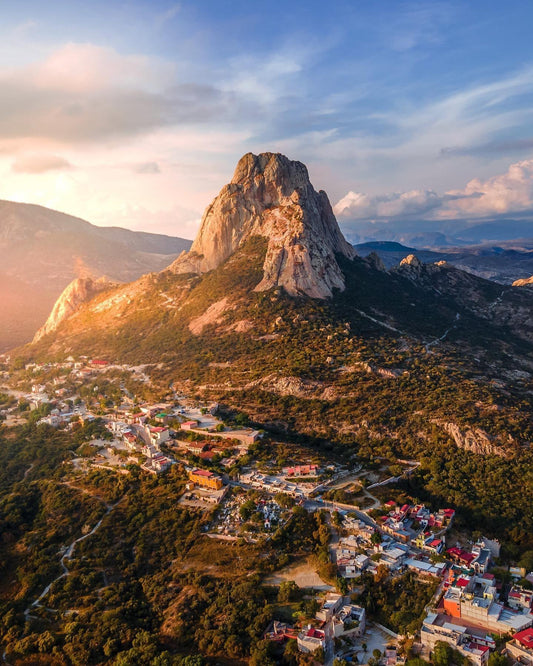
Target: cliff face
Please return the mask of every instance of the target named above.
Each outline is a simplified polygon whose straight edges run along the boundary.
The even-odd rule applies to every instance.
[[[34,337],[33,342],[36,342],[49,333],[56,330],[62,322],[76,312],[82,304],[90,300],[99,293],[113,286],[113,283],[104,278],[96,280],[90,277],[85,278],[77,278],[70,283],[64,290],[56,302],[46,322],[37,332]]]
[[[344,278],[336,260],[335,253],[352,259],[356,254],[341,233],[325,192],[316,192],[310,182],[306,167],[298,161],[292,161],[280,154],[264,153],[257,156],[248,152],[238,163],[231,183],[225,186],[204,213],[200,231],[189,252],[181,255],[169,269],[179,273],[202,273],[216,268],[238,249],[247,238],[256,235],[268,238],[268,247],[263,268],[263,278],[256,288],[257,292],[281,285],[290,295],[305,294],[317,298],[326,298],[332,295],[333,289],[344,290]]]
[[[512,284],[513,287],[519,287],[524,286],[529,287],[533,287],[533,276],[532,276],[528,278],[523,278],[515,280]]]

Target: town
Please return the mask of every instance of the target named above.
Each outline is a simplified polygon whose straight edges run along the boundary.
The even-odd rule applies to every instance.
[[[82,475],[91,469],[105,469],[124,476],[136,469],[147,475],[161,475],[177,465],[186,481],[179,504],[209,515],[205,538],[231,543],[265,544],[281,527],[292,521],[296,507],[323,515],[329,530],[328,563],[334,575],[326,582],[309,565],[303,574],[289,567],[264,583],[279,589],[280,599],[311,599],[316,606],[312,617],[281,614],[264,629],[264,639],[280,649],[289,641],[295,641],[299,652],[323,664],[362,663],[391,665],[405,662],[408,653],[428,660],[444,645],[477,666],[488,666],[490,655],[498,651],[516,663],[533,664],[533,572],[515,566],[503,571],[499,566],[500,544],[481,535],[461,542],[452,536],[456,511],[453,507],[434,507],[397,501],[386,496],[396,480],[416,469],[417,461],[405,461],[396,476],[389,476],[386,469],[372,472],[356,461],[337,462],[301,449],[283,461],[257,455],[266,432],[221,416],[218,403],[204,404],[173,385],[167,395],[151,400],[144,397],[151,385],[143,367],[120,366],[98,359],[68,357],[64,363],[27,364],[14,387],[7,370],[2,373],[3,406],[0,415],[6,425],[16,425],[35,413],[37,425],[74,432],[87,425],[94,428],[93,436],[65,462]],[[398,634],[365,605],[365,585],[372,580],[407,581],[406,575],[432,592],[415,630]],[[357,500],[350,502],[348,489],[355,489]]]

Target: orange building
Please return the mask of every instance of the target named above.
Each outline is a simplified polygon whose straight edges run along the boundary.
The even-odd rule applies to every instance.
[[[200,469],[196,469],[189,472],[189,480],[200,486],[217,490],[221,489],[223,484],[221,478],[213,473],[207,470]]]

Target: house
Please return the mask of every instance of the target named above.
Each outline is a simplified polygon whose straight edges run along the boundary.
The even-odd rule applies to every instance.
[[[180,428],[185,431],[189,431],[198,427],[198,421],[193,420],[189,420],[180,424]]]
[[[476,573],[480,574],[484,574],[488,570],[491,560],[491,552],[489,549],[481,548],[474,546],[472,550],[473,554],[477,556],[475,558],[472,562],[471,565]]]
[[[128,448],[133,451],[137,450],[137,438],[135,434],[131,431],[128,430],[123,433],[123,439]]]
[[[449,622],[441,615],[434,613],[429,613],[424,621],[420,634],[420,638],[422,645],[430,654],[434,649],[437,642],[446,642],[477,666],[487,666],[491,647],[478,641],[477,637],[472,635],[467,627]]]
[[[530,613],[533,603],[533,591],[525,589],[517,585],[513,585],[508,595],[508,606],[517,610],[526,610]]]
[[[265,640],[268,640],[280,643],[288,639],[297,639],[297,633],[291,625],[274,619],[269,626],[263,636]]]
[[[482,576],[475,575],[468,579],[460,578],[455,585],[450,586],[444,595],[443,600],[444,612],[453,618],[461,618],[462,622],[499,634],[505,634],[511,632],[516,633],[528,628],[533,624],[533,615],[526,613],[518,613],[505,608],[498,600],[498,596],[495,579],[491,574],[486,574]]]
[[[432,554],[441,554],[444,548],[444,540],[440,538],[435,538],[431,537],[426,540],[422,548],[424,550]]]
[[[297,477],[314,475],[318,473],[318,465],[314,464],[310,464],[306,465],[299,465],[288,467],[282,469],[282,473],[287,476],[292,476]]]
[[[528,628],[513,635],[512,640],[506,644],[506,653],[510,656],[517,662],[531,666],[533,665],[533,628]]]
[[[200,486],[217,490],[221,489],[223,484],[222,479],[217,475],[207,470],[199,469],[195,469],[189,472],[189,480]]]
[[[154,446],[158,446],[163,443],[169,440],[170,434],[168,428],[161,426],[154,427],[152,426],[146,426],[146,430],[151,442]]]
[[[304,653],[312,653],[321,648],[325,648],[325,634],[324,632],[309,625],[309,626],[298,634],[297,641],[298,649]]]
[[[329,621],[335,613],[341,606],[343,602],[343,595],[335,593],[331,593],[326,596],[323,604],[321,609],[316,613],[316,619],[325,622]]]
[[[445,573],[446,567],[445,563],[433,563],[423,560],[417,560],[409,557],[404,563],[407,568],[421,575],[429,575],[438,577],[442,577]]]
[[[472,561],[476,559],[476,555],[468,552],[458,547],[451,547],[446,552],[452,561],[456,562],[456,563],[470,568]]]
[[[203,442],[188,442],[184,444],[185,448],[191,453],[198,456],[202,453],[207,450],[207,445]]]
[[[109,362],[104,360],[98,359],[93,359],[90,361],[90,365],[100,368],[103,368],[109,365]]]

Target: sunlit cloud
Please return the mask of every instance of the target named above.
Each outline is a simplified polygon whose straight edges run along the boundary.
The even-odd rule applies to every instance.
[[[423,219],[427,220],[494,217],[516,213],[533,212],[533,159],[512,164],[505,173],[496,175],[486,180],[474,179],[468,182],[464,188],[450,191],[440,194],[434,191],[413,191],[392,193],[374,196],[351,191],[334,205],[334,211],[340,220],[366,220]]]
[[[12,171],[17,173],[40,174],[49,171],[69,169],[73,168],[72,164],[67,160],[59,156],[42,154],[36,154],[32,155],[23,155],[16,159],[12,164]]]

